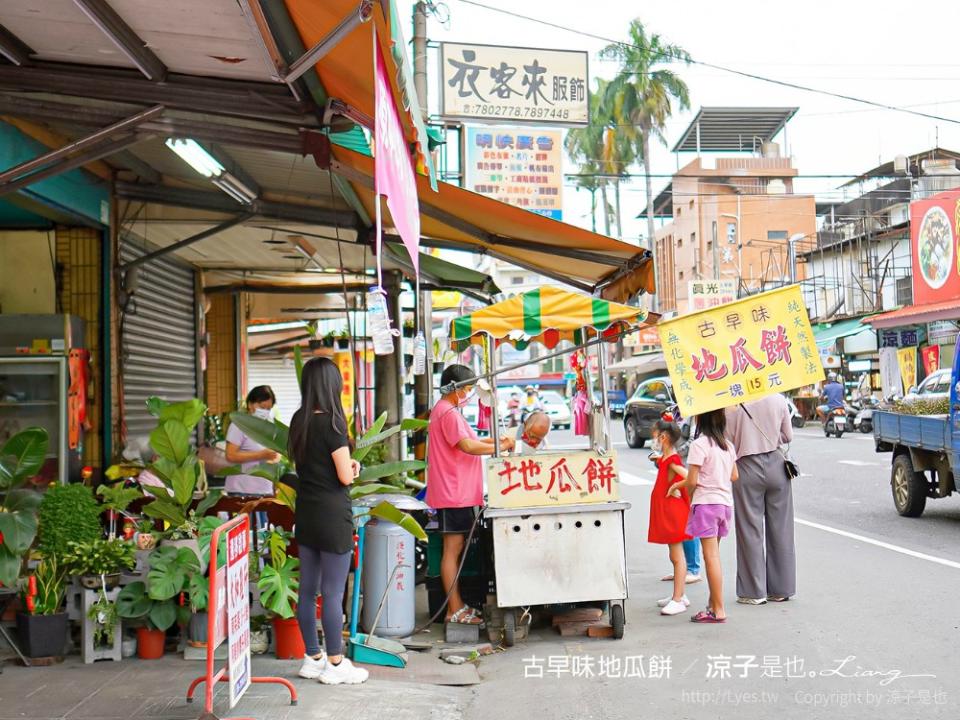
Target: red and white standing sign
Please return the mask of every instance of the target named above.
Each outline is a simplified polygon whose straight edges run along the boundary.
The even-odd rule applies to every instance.
[[[250,615],[249,600],[249,527],[246,522],[229,529],[227,536],[227,619],[229,694],[230,706],[232,709],[251,684]]]

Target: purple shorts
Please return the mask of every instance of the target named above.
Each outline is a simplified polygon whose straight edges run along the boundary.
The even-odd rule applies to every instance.
[[[718,504],[693,504],[690,509],[686,530],[686,534],[694,538],[722,538],[728,536],[732,513],[732,508],[726,505]]]

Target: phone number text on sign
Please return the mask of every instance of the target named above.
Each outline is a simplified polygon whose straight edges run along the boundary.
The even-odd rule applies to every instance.
[[[683,415],[687,417],[823,381],[823,369],[799,286],[790,286],[664,322],[659,325],[662,346],[678,404]]]

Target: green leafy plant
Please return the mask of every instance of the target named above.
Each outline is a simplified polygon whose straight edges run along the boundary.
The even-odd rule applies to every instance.
[[[150,443],[158,457],[148,468],[160,480],[168,491],[167,495],[160,494],[144,508],[144,514],[170,523],[174,531],[183,536],[196,537],[197,523],[196,518],[201,517],[219,500],[221,492],[207,492],[205,471],[190,441],[190,436],[204,415],[206,407],[198,398],[176,403],[169,403],[153,396],[147,404],[151,414],[158,418],[158,424],[150,436]],[[195,509],[190,510],[197,493],[204,495]]]
[[[265,609],[282,618],[290,618],[294,616],[299,586],[299,560],[286,554],[290,535],[279,528],[268,533],[266,540],[269,551],[269,559],[262,570],[258,586],[261,591],[261,603]]]
[[[119,614],[116,603],[108,599],[105,589],[101,587],[99,591],[97,600],[91,606],[86,616],[93,624],[94,630],[93,641],[95,646],[112,646],[115,638],[115,632]]]
[[[8,439],[0,449],[0,583],[12,588],[20,574],[23,558],[33,543],[38,529],[38,510],[42,497],[39,493],[22,486],[39,472],[45,462],[49,443],[48,433],[44,428],[32,427],[20,432]]]
[[[92,541],[82,542],[69,542],[67,550],[61,558],[64,568],[68,575],[91,575],[96,576],[112,574],[135,568],[136,562],[136,549],[133,543],[120,538],[106,539],[98,538]]]
[[[62,606],[65,593],[65,572],[54,556],[43,556],[38,564],[34,572],[27,578],[23,592],[23,603],[29,615],[52,615],[58,613]]]
[[[91,488],[79,484],[53,485],[45,493],[39,507],[39,549],[44,555],[61,557],[66,553],[70,542],[91,542],[102,537],[103,531],[100,521],[102,508],[95,498]]]
[[[145,621],[150,628],[166,631],[176,623],[185,624],[189,619],[190,607],[176,603],[181,593],[190,591],[191,586],[203,584],[203,576],[200,572],[200,560],[192,549],[184,547],[162,546],[153,551],[149,557],[149,570],[146,583],[139,581],[125,586],[118,595],[117,607],[120,617]]]
[[[142,491],[137,487],[125,487],[123,483],[119,483],[112,485],[102,484],[98,486],[96,492],[105,508],[113,510],[118,513],[124,513],[131,503],[143,497]]]

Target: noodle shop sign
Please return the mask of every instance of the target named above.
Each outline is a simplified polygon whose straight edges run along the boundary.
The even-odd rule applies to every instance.
[[[615,501],[619,499],[619,482],[615,452],[602,455],[593,451],[571,451],[567,452],[542,452],[487,459],[486,470],[489,508],[511,508],[582,504]]]
[[[960,296],[960,246],[960,191],[948,191],[910,205],[910,220],[913,263],[913,303],[919,305],[954,300]]]

